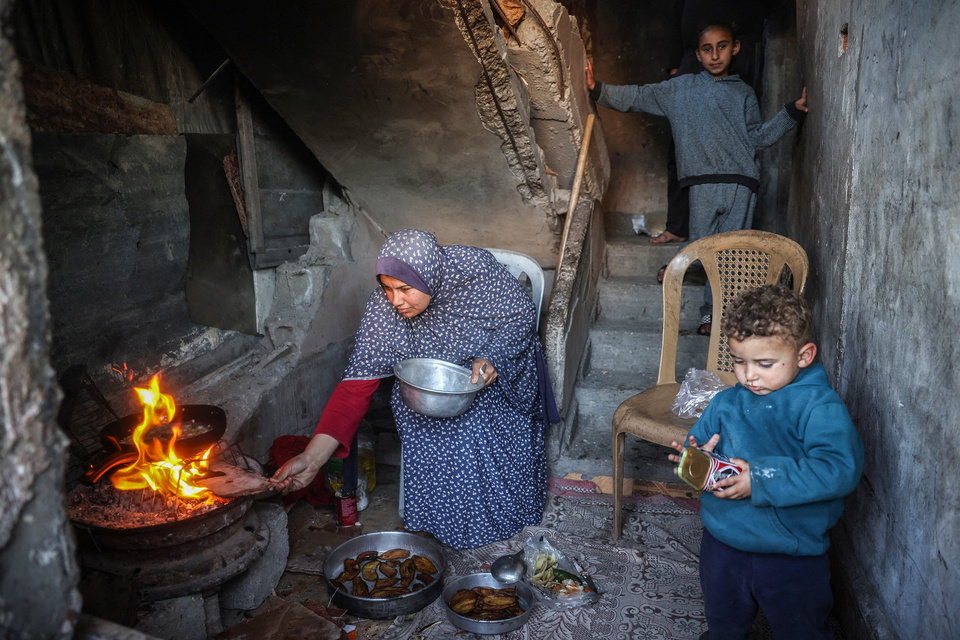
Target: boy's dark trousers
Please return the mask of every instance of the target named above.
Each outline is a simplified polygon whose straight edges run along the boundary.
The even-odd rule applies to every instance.
[[[704,528],[700,559],[700,574],[709,633],[700,637],[712,640],[747,640],[759,608],[764,614],[777,640],[835,640],[826,620],[834,604],[830,584],[829,560],[826,554],[815,556],[797,556],[741,551],[718,541]]]

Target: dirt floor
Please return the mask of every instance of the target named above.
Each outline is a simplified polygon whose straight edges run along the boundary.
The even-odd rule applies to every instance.
[[[324,607],[331,607],[331,594],[322,575],[322,563],[331,550],[350,538],[365,533],[403,529],[399,511],[399,467],[381,461],[377,465],[376,486],[369,496],[369,504],[359,515],[359,525],[346,529],[340,529],[335,525],[333,508],[324,506],[316,507],[303,500],[284,506],[288,514],[288,527],[290,548],[286,570],[274,590],[275,597],[268,598],[257,610],[231,612],[222,619],[224,627],[228,628],[262,615],[270,615],[270,611],[281,605],[297,604],[316,609],[318,604]],[[356,626],[356,640],[378,639],[390,625],[393,620],[359,620],[347,613],[340,618],[337,611],[331,610],[335,618],[346,624]]]
[[[290,553],[287,568],[276,588],[277,595],[300,602],[306,599],[318,601],[326,606],[330,601],[330,593],[322,577],[301,572],[303,568],[321,564],[331,550],[349,538],[364,533],[383,531],[403,530],[402,521],[399,515],[399,467],[380,464],[377,468],[377,483],[370,495],[368,507],[360,512],[358,525],[349,530],[338,529],[335,524],[333,510],[327,507],[314,507],[303,501],[297,502],[289,512]],[[359,620],[347,614],[344,621],[356,626],[356,640],[367,640],[378,638],[391,624],[393,620]]]

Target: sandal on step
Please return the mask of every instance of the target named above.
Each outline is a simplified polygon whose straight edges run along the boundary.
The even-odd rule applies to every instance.
[[[664,280],[665,274],[666,269],[668,265],[664,264],[659,270],[657,275],[657,279],[658,283],[662,284]]]
[[[687,238],[678,236],[669,231],[666,230],[656,236],[652,237],[649,241],[650,244],[660,244],[684,242],[688,239]]]
[[[712,314],[706,314],[701,317],[700,325],[696,332],[698,335],[707,336],[709,337],[711,335],[712,323]]]

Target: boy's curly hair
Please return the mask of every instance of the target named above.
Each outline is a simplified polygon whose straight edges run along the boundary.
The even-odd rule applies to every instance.
[[[767,337],[778,336],[791,341],[798,348],[813,340],[812,315],[802,295],[785,286],[777,284],[744,291],[732,302],[728,305],[723,317],[721,330],[730,338],[740,341],[750,337]]]

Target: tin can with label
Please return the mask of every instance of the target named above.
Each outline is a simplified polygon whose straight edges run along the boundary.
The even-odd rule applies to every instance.
[[[740,474],[742,469],[725,456],[712,452],[708,452],[696,447],[685,447],[679,463],[678,474],[682,480],[696,489],[703,491],[722,491],[722,488],[716,488],[716,483],[725,478]]]
[[[337,527],[350,527],[355,526],[358,522],[358,509],[356,493],[339,490],[335,494],[334,499],[335,519]]]

